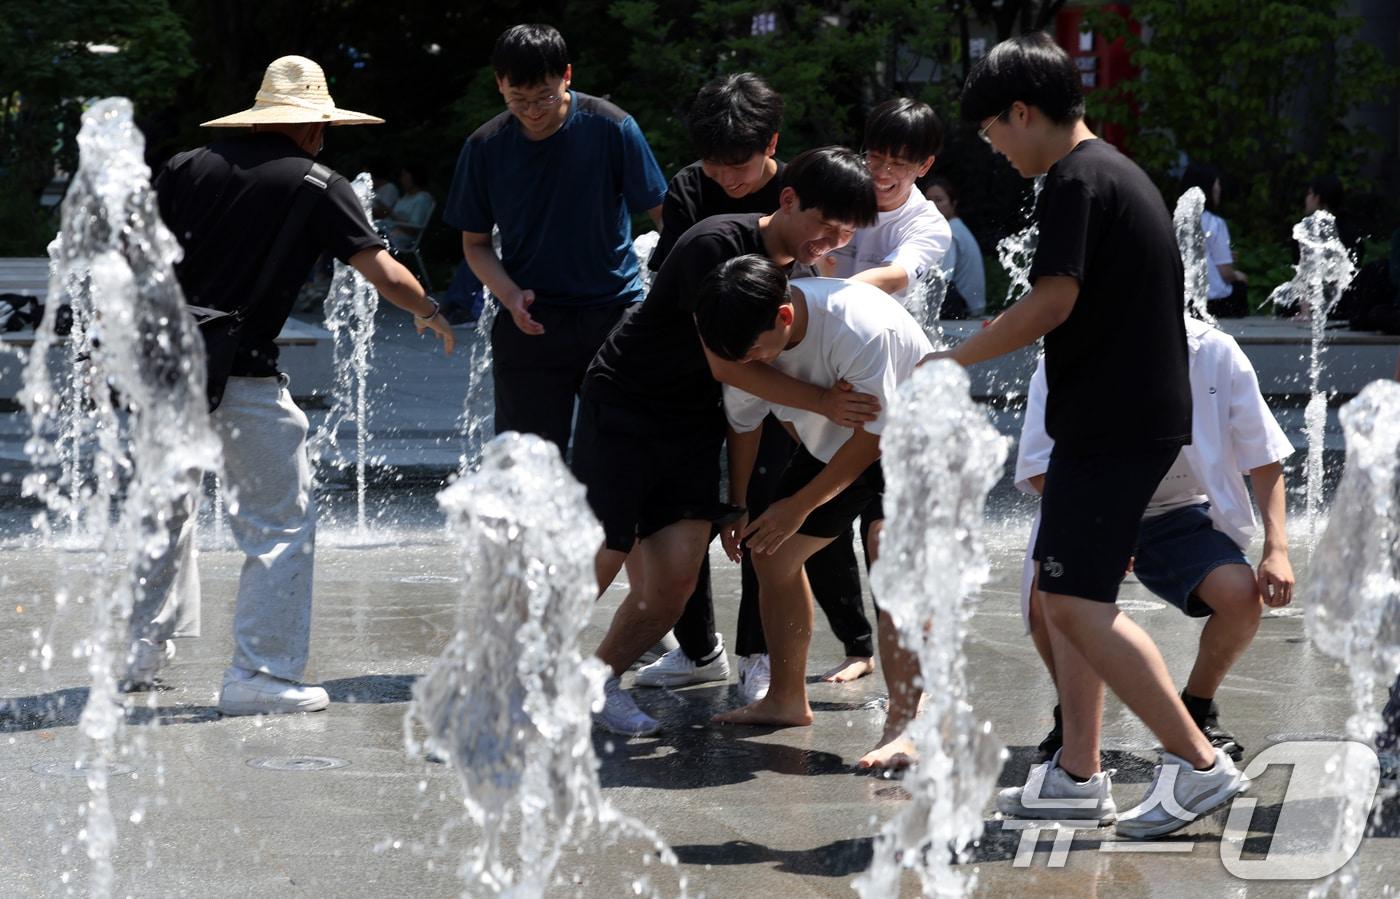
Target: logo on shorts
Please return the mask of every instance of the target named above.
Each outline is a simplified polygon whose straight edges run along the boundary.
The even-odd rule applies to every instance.
[[[1217,394],[1217,387],[1211,386],[1208,391],[1211,396]]]
[[[1047,557],[1042,564],[1042,570],[1046,577],[1058,578],[1064,574],[1064,568],[1063,564],[1057,561],[1052,557]]]

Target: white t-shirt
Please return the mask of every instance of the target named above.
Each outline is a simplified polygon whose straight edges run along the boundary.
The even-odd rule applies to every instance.
[[[981,315],[985,310],[985,275],[983,259],[976,238],[960,217],[950,220],[952,243],[941,264],[944,271],[951,273],[949,279],[957,288],[967,303],[971,315]]]
[[[799,344],[779,354],[772,366],[797,379],[817,386],[829,386],[842,378],[852,384],[855,391],[878,396],[882,411],[877,419],[864,425],[866,432],[881,434],[888,409],[898,386],[911,376],[920,360],[933,349],[923,330],[898,301],[866,282],[821,278],[803,278],[790,282],[805,297],[807,329]],[[758,428],[770,411],[780,420],[791,423],[808,453],[827,463],[854,432],[818,414],[770,403],[727,384],[724,388],[724,405],[731,426],[742,434]]]
[[[920,281],[932,266],[940,262],[953,240],[949,224],[932,202],[915,188],[905,203],[897,209],[878,213],[877,222],[871,227],[857,230],[851,242],[831,255],[835,262],[833,275],[837,278],[848,278],[860,272],[896,263],[905,270],[910,285]],[[902,297],[908,289],[903,290],[894,295]]]
[[[1218,265],[1233,265],[1233,257],[1230,245],[1230,236],[1225,220],[1209,211],[1202,211],[1201,223],[1205,238],[1205,250],[1208,286],[1207,299],[1219,299],[1230,296],[1232,289],[1224,280],[1219,270]]]
[[[1179,452],[1172,466],[1163,477],[1152,497],[1144,513],[1143,518],[1154,518],[1182,508],[1207,502],[1208,498],[1204,487],[1197,479],[1185,454]]]

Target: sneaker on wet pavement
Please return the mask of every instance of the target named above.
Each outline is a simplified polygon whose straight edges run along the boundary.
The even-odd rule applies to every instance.
[[[329,704],[328,694],[322,687],[294,682],[260,672],[250,672],[234,666],[225,671],[218,706],[220,712],[226,715],[284,714],[325,710]]]
[[[120,683],[121,689],[127,692],[152,689],[156,684],[158,671],[176,655],[174,640],[152,641],[142,638],[133,643],[128,655],[126,671]]]
[[[1084,782],[1076,781],[1059,766],[1060,751],[1056,750],[1050,760],[1031,768],[1024,786],[1000,790],[996,804],[997,810],[1004,815],[1021,818],[1064,820],[1094,820],[1101,824],[1112,823],[1117,817],[1116,806],[1111,794],[1111,771],[1100,771]]]
[[[679,643],[669,630],[659,641],[641,655],[634,665],[639,666],[646,666],[658,660],[667,653],[679,647]]]
[[[1141,803],[1119,816],[1116,832],[1121,836],[1133,839],[1146,839],[1166,835],[1187,826],[1198,819],[1216,810],[1247,789],[1249,782],[1223,750],[1216,748],[1214,765],[1207,770],[1197,770],[1186,760],[1163,750],[1151,784]]]
[[[767,696],[771,680],[770,658],[766,653],[740,657],[738,669],[738,695],[741,702],[745,705],[753,704]]]
[[[660,724],[640,709],[629,694],[621,688],[620,677],[611,677],[605,683],[605,701],[601,710],[592,713],[594,723],[615,734],[628,737],[653,735],[660,730]]]
[[[654,662],[643,667],[636,674],[634,685],[649,687],[675,687],[714,682],[727,682],[730,675],[730,668],[722,637],[718,637],[714,658],[706,664],[700,664],[688,657],[682,649],[678,647],[667,652]]]

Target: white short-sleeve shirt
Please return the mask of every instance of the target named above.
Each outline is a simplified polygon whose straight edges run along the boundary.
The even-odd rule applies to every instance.
[[[844,378],[856,391],[878,396],[882,411],[877,419],[864,425],[866,432],[881,434],[888,409],[898,386],[912,375],[919,361],[933,349],[923,330],[897,300],[869,283],[826,278],[803,278],[790,282],[806,300],[807,330],[799,343],[781,353],[771,365],[788,375],[814,385],[828,386]],[[854,432],[818,414],[771,403],[727,384],[724,388],[725,411],[734,430],[743,433],[757,429],[770,411],[780,420],[791,423],[808,453],[827,463]]]
[[[917,190],[911,190],[909,199],[897,209],[879,213],[874,226],[857,230],[850,243],[832,253],[835,264],[833,276],[844,279],[870,269],[896,264],[905,270],[910,285],[921,280],[933,265],[940,263],[952,242],[952,228],[933,203]],[[909,289],[902,290],[894,295],[902,297]]]
[[[1217,215],[1208,211],[1203,211],[1201,219],[1202,228],[1205,236],[1205,249],[1208,286],[1207,295],[1208,299],[1219,299],[1230,296],[1232,289],[1224,280],[1219,270],[1219,265],[1233,265],[1229,231],[1225,221]]]

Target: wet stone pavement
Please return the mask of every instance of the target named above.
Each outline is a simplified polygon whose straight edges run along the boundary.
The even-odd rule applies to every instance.
[[[241,559],[203,539],[204,638],[181,641],[162,691],[139,696],[129,714],[128,750],[110,789],[118,827],[117,895],[232,897],[454,896],[462,890],[456,867],[476,832],[464,823],[456,778],[448,768],[404,751],[404,717],[413,684],[448,642],[462,598],[457,550],[443,536],[429,496],[419,495],[398,518],[412,523],[358,540],[333,527],[323,534],[318,551],[312,671],[334,700],[326,713],[263,719],[218,717],[215,694],[230,652],[230,606]],[[708,725],[709,716],[733,702],[732,684],[637,692],[643,707],[666,725],[656,738],[625,740],[595,732],[604,793],[617,807],[654,828],[674,849],[692,896],[854,896],[850,883],[871,860],[871,837],[904,801],[899,781],[854,774],[850,766],[880,733],[882,684],[877,675],[847,686],[811,685],[816,724],[800,730],[729,729]],[[33,549],[17,539],[0,546],[0,666],[0,896],[85,895],[90,865],[79,837],[87,783],[72,767],[82,745],[77,723],[87,694],[86,663],[71,652],[88,625],[86,608],[54,605],[57,572],[93,564],[88,550]],[[1057,854],[1055,831],[1028,840],[993,817],[989,797],[985,835],[975,854],[979,896],[1302,896],[1310,883],[1236,879],[1221,862],[1222,811],[1168,839],[1176,850],[1133,851],[1107,828],[1078,831]],[[1021,627],[1017,597],[1025,518],[1013,514],[991,529],[993,578],[983,592],[968,646],[972,702],[1009,749],[1001,786],[1021,784],[1051,719],[1053,692]],[[1219,696],[1224,722],[1253,753],[1277,741],[1340,734],[1350,707],[1346,672],[1305,642],[1301,616],[1269,617]],[[642,864],[643,845],[634,841],[609,844],[589,835],[561,860],[556,895],[624,896],[637,873],[647,873],[662,895],[678,894],[677,874]],[[1151,776],[1153,738],[1110,696],[1103,730],[1119,808],[1135,804]],[[1124,588],[1124,608],[1154,634],[1180,683],[1193,655],[1198,626],[1131,583]],[[1392,799],[1381,827],[1360,849],[1360,896],[1376,896],[1397,879],[1397,810]],[[1273,766],[1251,791],[1259,801],[1243,857],[1264,857],[1290,770]],[[717,619],[731,639],[737,604],[737,570],[715,551]],[[819,613],[810,667],[814,674],[840,659],[841,652]],[[616,587],[601,599],[581,645],[593,648],[622,594]],[[55,649],[47,671],[37,651],[44,639]]]

